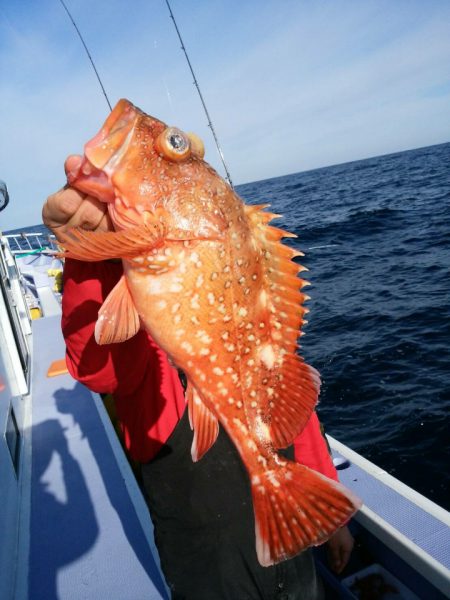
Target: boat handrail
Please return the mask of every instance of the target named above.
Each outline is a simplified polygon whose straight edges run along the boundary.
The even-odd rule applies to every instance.
[[[21,232],[22,233],[6,234],[2,235],[7,241],[10,249],[13,254],[22,254],[32,252],[38,252],[47,249],[56,249],[56,237],[52,234],[46,234],[39,232],[29,232],[31,233]]]

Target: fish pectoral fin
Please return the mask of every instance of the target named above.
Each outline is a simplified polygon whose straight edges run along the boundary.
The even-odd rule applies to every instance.
[[[124,274],[112,290],[107,297],[99,311],[98,318],[95,327],[95,336],[96,342],[100,345],[122,342],[134,336],[140,330],[140,320],[130,293]]]
[[[59,233],[59,238],[64,251],[59,254],[59,258],[70,258],[92,262],[118,258],[132,258],[161,246],[164,240],[165,228],[162,222],[157,220],[151,221],[147,220],[141,226],[114,232],[96,232],[73,228],[64,233]]]
[[[209,450],[216,440],[219,432],[219,426],[217,418],[213,414],[205,405],[201,399],[195,387],[189,381],[186,392],[186,397],[188,405],[189,417],[190,424],[194,434],[191,450],[192,459],[195,463],[202,458],[205,453]]]
[[[265,471],[251,478],[256,530],[256,545],[258,560],[262,566],[268,566],[290,558],[307,548],[325,542],[336,531],[345,524],[361,505],[361,501],[342,485],[300,464],[286,461],[285,465],[276,469]]]

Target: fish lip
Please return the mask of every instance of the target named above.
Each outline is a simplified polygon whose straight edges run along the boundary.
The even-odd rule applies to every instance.
[[[96,169],[105,171],[109,175],[125,152],[130,142],[136,121],[140,112],[135,106],[125,99],[121,99],[110,113],[100,131],[85,145],[84,152],[86,158]]]

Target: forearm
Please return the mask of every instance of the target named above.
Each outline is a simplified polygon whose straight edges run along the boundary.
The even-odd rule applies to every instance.
[[[62,307],[62,329],[67,348],[66,359],[68,368],[73,377],[94,391],[101,393],[113,393],[125,388],[129,391],[145,370],[148,360],[148,345],[146,333],[141,331],[134,337],[120,344],[98,345],[94,337],[94,330],[99,310],[103,302],[122,274],[121,263],[106,262],[88,263],[66,259],[64,271],[64,289]]]
[[[313,412],[305,428],[294,441],[295,460],[300,463],[338,482],[338,476],[330,455],[326,441],[321,431],[319,421],[316,412]]]

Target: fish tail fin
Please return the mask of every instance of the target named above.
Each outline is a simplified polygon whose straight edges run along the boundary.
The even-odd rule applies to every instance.
[[[289,462],[281,468],[266,471],[252,477],[252,491],[256,530],[256,547],[258,559],[262,566],[268,566],[292,557],[309,547],[323,543],[356,512],[361,505],[361,501],[342,485],[300,464]]]

